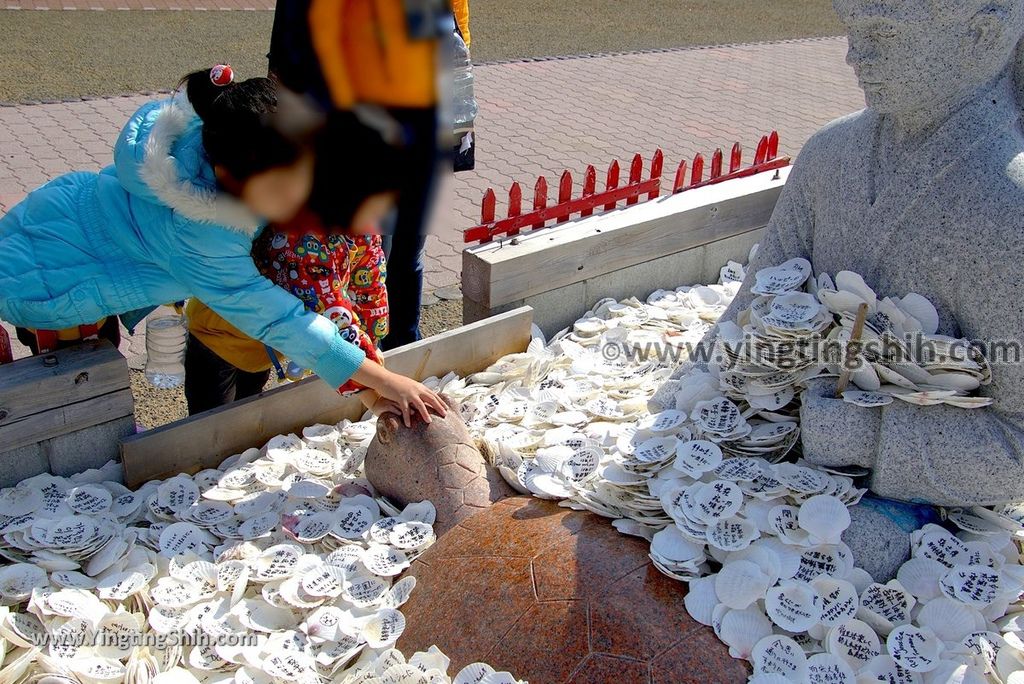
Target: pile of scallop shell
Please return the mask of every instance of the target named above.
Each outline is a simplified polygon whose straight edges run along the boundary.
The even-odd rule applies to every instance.
[[[810,263],[800,258],[756,272],[751,291],[756,296],[748,310],[741,312],[736,322],[723,322],[719,327],[717,348],[721,383],[729,396],[743,400],[753,407],[778,407],[786,404],[805,381],[824,372],[835,376],[848,367],[854,388],[844,393],[845,400],[863,406],[883,406],[896,399],[916,405],[946,404],[963,408],[979,408],[991,405],[991,398],[967,395],[992,381],[989,365],[981,351],[968,341],[937,334],[940,319],[934,306],[920,294],[879,298],[857,273],[842,270],[833,279],[827,274],[813,275]],[[855,330],[858,311],[863,304],[867,313],[858,339],[860,349],[846,351]]]
[[[0,554],[10,563],[0,567],[0,682],[76,683],[125,682],[269,684],[280,682],[324,682],[430,684],[449,682],[447,657],[435,649],[405,659],[392,647],[406,626],[401,608],[415,586],[415,578],[396,578],[433,540],[434,507],[426,501],[398,510],[376,496],[358,471],[375,428],[373,421],[345,422],[336,426],[317,425],[306,429],[302,438],[289,434],[223,461],[220,468],[146,484],[134,492],[113,481],[120,465],[67,478],[41,474],[0,492]],[[516,679],[477,663],[455,675],[456,684],[510,684]]]
[[[538,333],[526,353],[511,355],[465,380],[451,375],[431,383],[460,401],[470,429],[491,446],[491,456],[508,481],[520,491],[607,516],[621,532],[649,539],[653,563],[664,574],[691,583],[686,604],[694,618],[712,627],[734,656],[753,662],[755,682],[867,683],[1024,682],[1024,575],[1018,544],[1024,536],[1024,506],[948,511],[948,529],[930,524],[914,535],[914,556],[887,585],[877,584],[856,562],[841,536],[850,523],[849,509],[865,493],[849,477],[808,466],[797,455],[799,391],[804,380],[841,369],[794,356],[771,370],[737,362],[740,379],[715,366],[703,371],[670,350],[698,343],[732,300],[744,275],[741,265],[730,263],[718,285],[655,292],[647,301],[602,302],[546,345]],[[740,317],[757,341],[849,335],[859,301],[869,300],[868,331],[894,335],[917,332],[933,337],[937,320],[921,297],[877,301],[852,274],[840,274],[838,289],[825,278],[815,279],[816,295],[783,299],[772,312],[771,299],[788,297],[810,277],[802,263],[788,263],[754,281],[758,289],[772,290],[764,316],[752,325],[753,310]],[[890,360],[869,359],[869,365],[886,383],[859,385],[913,402],[979,406],[989,401],[949,402],[988,380],[987,365],[949,362],[918,366],[932,378],[901,394],[878,367],[891,368]],[[608,352],[609,346],[634,352],[622,356]],[[853,394],[856,403],[875,404]]]

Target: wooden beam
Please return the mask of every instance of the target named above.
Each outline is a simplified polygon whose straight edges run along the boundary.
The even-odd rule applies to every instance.
[[[653,258],[675,253],[753,230],[767,224],[789,172],[787,168],[689,191],[519,237],[469,248],[463,252],[462,288],[464,296],[487,309],[491,309],[648,261]]]
[[[343,397],[318,378],[311,378],[183,420],[123,439],[121,448],[126,484],[132,487],[150,480],[217,466],[226,457],[252,447],[260,447],[275,435],[297,432],[306,426],[317,423],[333,424],[346,418],[357,419],[365,410],[357,397]],[[531,307],[522,308],[449,331],[385,353],[386,366],[391,370],[420,379],[453,371],[465,375],[482,370],[503,356],[524,350],[529,343],[533,317]]]
[[[75,403],[130,387],[129,373],[125,359],[109,341],[86,341],[80,345],[60,350],[48,355],[28,357],[0,367],[0,435],[5,427],[57,406]]]
[[[134,414],[128,367],[125,359],[109,341],[88,341],[79,345],[42,356],[28,357],[0,367],[0,449],[6,452]]]

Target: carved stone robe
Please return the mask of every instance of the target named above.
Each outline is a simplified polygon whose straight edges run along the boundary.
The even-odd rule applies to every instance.
[[[875,174],[882,117],[871,109],[837,120],[819,131],[804,147],[775,210],[750,273],[797,256],[810,260],[816,273],[849,270],[860,273],[880,297],[919,292],[934,303],[939,313],[939,334],[1020,345],[1024,334],[1024,135],[1009,78],[988,87],[931,134],[921,145],[903,154],[889,184],[875,192]],[[995,400],[991,408],[967,410],[943,405],[920,407],[899,401],[882,408],[861,408],[834,398],[834,382],[815,380],[805,393],[801,416],[804,453],[809,461],[826,464],[858,464],[873,468],[872,490],[884,497],[943,505],[975,505],[1024,500],[1024,361],[993,364],[993,382],[979,392]],[[751,302],[751,276],[724,318],[731,320]]]

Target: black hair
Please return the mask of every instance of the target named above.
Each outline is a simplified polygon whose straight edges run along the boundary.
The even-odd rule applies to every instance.
[[[391,193],[401,196],[407,185],[408,151],[401,142],[386,140],[379,127],[367,122],[351,111],[334,111],[328,115],[326,126],[317,139],[317,161],[313,191],[309,205],[327,225],[348,227],[359,205],[370,196],[380,193]]]
[[[279,100],[277,86],[269,78],[253,78],[219,87],[211,80],[210,69],[193,72],[182,79],[181,83],[193,108],[203,122],[202,139],[205,150],[212,164],[226,170],[235,181],[243,182],[252,176],[272,168],[291,165],[299,159],[307,148],[304,140],[286,135],[273,125],[273,117],[278,108]]]

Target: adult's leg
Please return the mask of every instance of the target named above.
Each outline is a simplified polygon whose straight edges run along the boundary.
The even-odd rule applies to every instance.
[[[408,167],[393,229],[390,248],[387,253],[388,273],[386,283],[389,297],[390,331],[380,345],[386,351],[420,339],[419,324],[423,279],[426,235],[425,217],[429,216],[440,170],[449,162],[437,147],[437,110],[418,110],[406,109],[395,112],[410,139],[417,142],[408,149]]]
[[[419,324],[421,299],[423,288],[424,257],[426,235],[408,235],[396,234],[392,239],[391,249],[387,259],[387,275],[386,284],[388,295],[390,327],[389,333],[380,344],[385,351],[420,339]]]
[[[194,415],[235,401],[236,397],[238,369],[233,366],[200,342],[198,338],[189,334],[185,363],[186,376],[184,389],[190,415]]]

